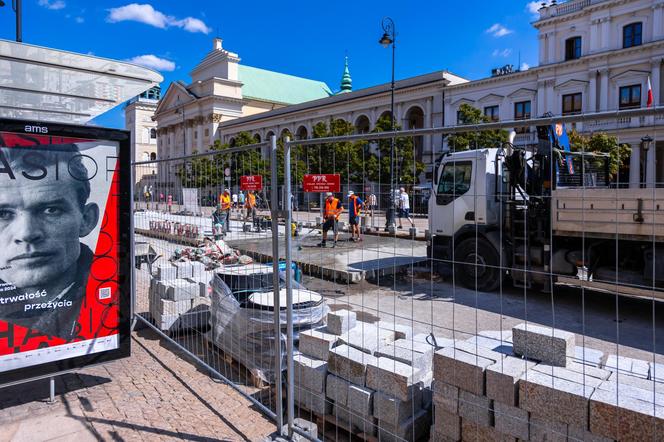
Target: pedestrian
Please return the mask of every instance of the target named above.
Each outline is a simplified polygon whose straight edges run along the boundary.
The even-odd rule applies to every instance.
[[[242,190],[238,195],[238,206],[242,212],[243,208],[244,210],[245,202],[245,195]]]
[[[226,232],[230,232],[230,222],[231,200],[230,189],[225,189],[225,190],[220,197],[219,201],[225,220],[224,227]]]
[[[402,222],[402,218],[406,218],[411,224],[411,227],[414,227],[414,222],[410,215],[410,208],[409,197],[404,188],[402,186],[400,189],[400,193],[398,201],[399,203],[399,213],[398,211],[399,224],[398,228],[403,230]]]
[[[360,233],[360,227],[359,222],[360,218],[361,210],[364,205],[364,201],[362,201],[352,190],[348,192],[349,204],[349,222],[351,229],[351,241],[356,242],[362,240]]]
[[[232,205],[233,209],[237,209],[238,201],[238,195],[236,194],[232,194]]]
[[[318,244],[318,247],[326,247],[327,233],[329,230],[333,230],[334,238],[334,242],[333,247],[335,247],[338,240],[338,220],[343,210],[343,207],[340,200],[334,197],[333,193],[327,191],[324,210],[324,222],[322,228],[323,231],[322,236],[322,242]]]
[[[368,204],[370,212],[371,220],[371,227],[373,228],[375,227],[374,220],[374,212],[377,208],[377,198],[375,194],[371,193],[368,198]]]

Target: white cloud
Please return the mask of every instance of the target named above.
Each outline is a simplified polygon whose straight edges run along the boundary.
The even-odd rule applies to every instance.
[[[167,15],[157,10],[151,4],[141,4],[133,3],[119,7],[110,9],[107,21],[114,23],[124,21],[134,21],[142,23],[162,29],[170,27],[177,27],[193,33],[198,32],[206,34],[210,33],[211,29],[201,20],[193,17],[186,17],[182,19]]]
[[[539,17],[539,9],[542,8],[542,3],[545,3],[547,6],[550,2],[549,1],[545,1],[539,0],[541,1],[532,1],[527,3],[526,7],[526,11],[533,15],[535,17]]]
[[[525,71],[529,69],[530,69],[530,65],[527,63],[523,62],[521,65],[520,69],[521,71]]]
[[[175,63],[169,60],[158,57],[152,54],[143,55],[137,56],[127,60],[132,63],[137,64],[142,66],[160,71],[164,71],[169,72],[174,71],[176,67]]]
[[[62,9],[66,7],[66,3],[62,0],[39,0],[38,3],[41,6],[51,10],[58,10]]]
[[[512,49],[507,48],[502,50],[496,49],[492,52],[492,56],[495,57],[502,57],[506,58],[510,56],[512,53]]]
[[[489,28],[485,32],[492,35],[494,37],[502,37],[507,35],[513,33],[513,30],[508,29],[504,26],[502,24],[496,23]]]
[[[79,16],[75,18],[76,23],[82,24],[82,22],[83,24],[85,20],[84,18]]]

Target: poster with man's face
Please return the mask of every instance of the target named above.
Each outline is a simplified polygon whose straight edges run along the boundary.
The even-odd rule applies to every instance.
[[[120,216],[119,141],[0,131],[0,373],[69,359],[117,349],[119,345],[121,268],[121,246],[119,242]]]

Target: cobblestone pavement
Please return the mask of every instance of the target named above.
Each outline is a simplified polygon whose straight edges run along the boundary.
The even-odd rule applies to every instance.
[[[250,441],[261,440],[276,429],[274,423],[228,385],[217,383],[191,363],[179,357],[170,347],[158,340],[154,332],[144,329],[132,334],[132,357],[59,377],[56,382],[57,403],[48,405],[48,381],[42,380],[0,390],[0,441],[91,440],[127,441],[142,440],[207,440]]]

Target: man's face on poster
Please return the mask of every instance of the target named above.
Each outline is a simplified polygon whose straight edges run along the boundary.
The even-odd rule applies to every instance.
[[[0,279],[22,289],[49,289],[49,283],[54,280],[61,279],[65,273],[71,273],[72,279],[77,271],[72,267],[79,258],[81,248],[79,238],[86,236],[93,230],[97,223],[99,215],[97,204],[83,204],[77,191],[81,184],[69,175],[67,161],[59,161],[58,166],[59,172],[56,178],[56,164],[44,166],[46,174],[43,178],[36,180],[27,179],[22,173],[21,167],[11,166],[15,179],[11,179],[5,174],[0,175]]]

